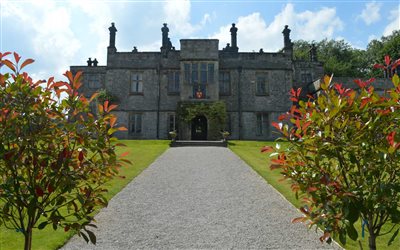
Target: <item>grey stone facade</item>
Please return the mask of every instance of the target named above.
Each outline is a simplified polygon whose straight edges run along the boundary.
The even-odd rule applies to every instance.
[[[279,115],[288,111],[291,105],[288,94],[291,87],[304,87],[323,75],[322,64],[314,58],[309,61],[293,61],[292,56],[292,44],[289,36],[290,31],[286,25],[282,33],[284,34],[283,52],[272,53],[258,52],[239,52],[236,41],[237,28],[233,25],[231,29],[232,46],[228,45],[222,50],[218,49],[218,39],[180,39],[180,50],[175,50],[168,37],[169,30],[166,23],[162,29],[162,45],[159,52],[138,52],[136,48],[131,52],[118,52],[115,43],[117,29],[113,23],[110,29],[110,44],[107,50],[107,66],[94,66],[90,59],[87,66],[71,66],[71,72],[83,71],[83,85],[80,90],[87,96],[103,88],[117,99],[118,107],[115,112],[118,117],[118,124],[126,127],[129,131],[117,133],[117,137],[124,139],[167,139],[171,130],[177,130],[179,139],[187,140],[196,139],[219,139],[203,130],[199,138],[195,136],[202,128],[210,129],[209,116],[200,113],[190,122],[182,122],[177,111],[178,105],[183,102],[203,103],[210,104],[222,100],[226,106],[227,119],[225,124],[221,124],[221,128],[230,132],[230,139],[263,140],[272,140],[277,136],[270,125]]]

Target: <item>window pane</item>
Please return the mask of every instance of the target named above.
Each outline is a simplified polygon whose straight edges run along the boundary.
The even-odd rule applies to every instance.
[[[256,119],[256,134],[258,135],[262,135],[262,116],[261,114],[257,114]]]
[[[211,84],[214,82],[214,64],[208,64],[208,83]]]
[[[197,84],[198,82],[198,64],[192,64],[192,84]]]
[[[204,63],[199,64],[202,66],[200,66],[201,70],[201,84],[207,84],[207,65],[208,64]]]
[[[141,133],[142,128],[142,124],[140,123],[142,123],[142,119],[141,114],[136,114],[136,133]]]
[[[185,78],[185,82],[188,84],[190,84],[190,64],[185,63],[184,66]]]
[[[142,82],[138,82],[137,85],[137,92],[139,93],[143,92],[143,88],[142,84],[143,86]]]
[[[180,88],[179,89],[180,79],[180,74],[179,72],[175,72],[175,92],[179,92]]]

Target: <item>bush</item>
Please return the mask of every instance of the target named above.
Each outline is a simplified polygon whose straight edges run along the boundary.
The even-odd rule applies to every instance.
[[[80,86],[80,72],[73,76],[71,72],[64,73],[69,82],[57,81],[52,77],[45,81],[34,82],[26,72],[19,72],[34,60],[28,58],[19,66],[20,56],[14,52],[15,64],[6,58],[10,53],[0,53],[0,65],[9,69],[10,73],[0,74],[0,133],[1,137],[0,152],[0,223],[25,235],[25,249],[31,249],[32,233],[33,228],[42,229],[50,224],[54,229],[62,228],[66,231],[73,229],[88,242],[96,243],[96,237],[88,228],[97,226],[91,223],[95,206],[107,206],[107,201],[102,194],[106,191],[101,185],[117,174],[121,162],[115,154],[115,138],[111,137],[112,133],[125,128],[115,128],[116,117],[108,113],[117,106],[106,103],[99,105],[99,115],[96,119],[89,111],[89,104],[97,95],[92,96],[90,101],[77,92]]]
[[[369,249],[376,249],[376,238],[387,233],[394,233],[388,245],[392,243],[399,231],[400,215],[399,205],[400,201],[400,87],[399,76],[392,77],[393,87],[380,94],[372,87],[373,79],[368,81],[354,80],[361,90],[346,89],[339,83],[331,84],[331,78],[326,76],[317,97],[310,97],[307,101],[299,100],[300,90],[291,90],[291,100],[298,104],[292,106],[290,112],[279,117],[280,122],[271,124],[282,134],[280,140],[289,142],[290,146],[286,149],[275,147],[263,147],[262,152],[273,152],[271,169],[280,169],[283,176],[292,180],[292,190],[302,195],[305,204],[300,209],[306,217],[296,218],[294,222],[309,222],[310,227],[317,225],[325,231],[320,240],[330,242],[332,236],[338,236],[342,244],[346,244],[347,236],[354,240],[358,239],[358,233],[353,224],[361,219],[369,236]],[[382,232],[382,226],[388,222],[392,227],[389,232]],[[386,60],[388,66],[391,60]]]

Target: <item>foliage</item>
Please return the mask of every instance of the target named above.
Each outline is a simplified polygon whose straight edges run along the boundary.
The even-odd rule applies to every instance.
[[[194,118],[199,115],[203,115],[207,117],[207,119],[213,120],[218,122],[221,124],[225,124],[226,116],[226,108],[225,103],[221,101],[210,103],[199,102],[201,103],[190,102],[186,103],[181,103],[178,108],[179,108],[178,113],[181,120],[186,122],[190,122]]]
[[[95,207],[107,205],[107,201],[103,194],[106,190],[101,186],[116,175],[123,159],[118,160],[115,151],[115,138],[110,137],[114,132],[125,128],[115,128],[116,117],[108,113],[117,106],[108,105],[108,101],[98,106],[99,115],[96,119],[89,111],[89,104],[97,95],[88,100],[77,92],[81,85],[80,81],[81,71],[74,76],[68,71],[64,74],[70,82],[56,81],[52,77],[45,81],[33,82],[26,72],[19,72],[34,60],[28,59],[19,66],[20,56],[14,52],[15,63],[6,58],[10,53],[0,54],[1,65],[6,66],[11,72],[0,75],[0,134],[2,139],[0,146],[0,224],[23,233],[25,238],[25,249],[31,249],[33,228],[43,229],[50,224],[54,230],[63,227],[64,231],[75,230],[88,242],[96,243],[96,237],[88,228],[97,226],[91,223]],[[59,98],[64,92],[67,97],[64,99]]]
[[[310,221],[310,227],[316,225],[321,227],[324,231],[321,241],[331,242],[331,236],[338,236],[340,241],[345,245],[347,236],[354,241],[359,237],[354,225],[360,218],[369,234],[369,249],[376,249],[376,237],[389,233],[393,236],[388,244],[391,244],[398,233],[400,220],[400,160],[400,81],[397,75],[392,78],[394,87],[381,94],[375,91],[372,85],[373,79],[368,81],[354,80],[360,88],[359,93],[352,89],[346,89],[337,83],[331,86],[331,78],[326,77],[321,85],[322,90],[315,99],[311,97],[306,101],[298,100],[301,89],[291,91],[291,100],[299,104],[292,106],[290,112],[279,117],[280,123],[271,123],[282,135],[281,140],[290,142],[288,149],[267,146],[262,149],[266,152],[274,151],[271,168],[280,169],[282,174],[293,182],[292,190],[303,195],[305,205],[300,208],[306,217],[296,218],[294,222]],[[387,223],[394,225],[387,232],[383,232],[382,227]]]
[[[105,89],[100,89],[98,92],[97,101],[98,99],[99,103],[104,103],[105,101],[109,101],[111,103],[116,103],[118,102],[118,98],[113,95],[108,91]]]
[[[319,42],[315,42],[317,49],[318,60],[324,63],[325,74],[334,74],[335,76],[358,77],[368,76],[372,77],[383,77],[382,71],[372,69],[372,65],[382,61],[385,55],[388,55],[393,58],[397,58],[400,54],[400,30],[395,30],[391,35],[381,37],[381,39],[371,40],[367,46],[366,50],[362,50],[354,48],[347,42],[343,40],[329,40],[325,39]],[[309,52],[312,42],[302,40],[294,41],[293,51],[295,60],[309,60]]]
[[[109,200],[118,193],[130,182],[146,168],[169,147],[169,141],[165,140],[124,140],[125,147],[116,147],[116,154],[119,155],[129,150],[129,154],[124,158],[133,162],[129,167],[122,167],[119,172],[120,177],[116,177],[106,183],[104,187],[108,191],[103,195]],[[73,234],[72,230],[70,230],[66,233],[62,230],[54,231],[52,227],[47,227],[42,230],[33,230],[33,236],[32,249],[52,250],[61,248],[64,244]],[[9,230],[0,226],[0,245],[1,250],[6,250],[23,249],[23,235],[14,231],[16,230]],[[95,213],[96,213],[100,210],[100,206]]]

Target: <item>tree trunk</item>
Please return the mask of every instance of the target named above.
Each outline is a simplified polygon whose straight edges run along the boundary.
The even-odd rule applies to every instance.
[[[24,250],[31,250],[32,240],[32,228],[30,227],[29,226],[24,234],[25,238]]]
[[[372,250],[376,250],[376,237],[373,231],[371,229],[369,236],[369,249]]]

